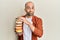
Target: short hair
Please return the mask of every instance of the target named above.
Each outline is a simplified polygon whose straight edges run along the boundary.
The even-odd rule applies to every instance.
[[[31,1],[29,1],[25,3],[25,8],[28,3],[32,3],[33,5],[35,4]]]

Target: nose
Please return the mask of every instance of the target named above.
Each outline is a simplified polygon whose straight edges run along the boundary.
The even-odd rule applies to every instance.
[[[30,9],[30,11],[33,11],[33,9]]]

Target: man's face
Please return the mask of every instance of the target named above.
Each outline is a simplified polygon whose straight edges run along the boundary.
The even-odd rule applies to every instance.
[[[25,10],[27,14],[25,15],[32,16],[34,15],[34,4],[32,3],[27,3],[25,7]]]

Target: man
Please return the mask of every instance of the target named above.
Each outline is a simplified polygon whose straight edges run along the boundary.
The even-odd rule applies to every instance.
[[[22,20],[23,24],[23,34],[22,35],[18,35],[18,40],[37,40],[37,37],[42,37],[43,33],[42,21],[41,18],[36,17],[38,16],[34,16],[34,10],[35,12],[34,3],[30,1],[25,4],[25,9],[26,15],[19,17],[18,18]]]

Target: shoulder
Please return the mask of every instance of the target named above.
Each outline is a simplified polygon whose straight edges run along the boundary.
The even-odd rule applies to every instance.
[[[42,24],[42,18],[35,16],[34,15],[32,19],[34,23],[38,24]]]
[[[34,17],[38,22],[38,20],[42,21],[42,18],[40,17],[34,16]]]

